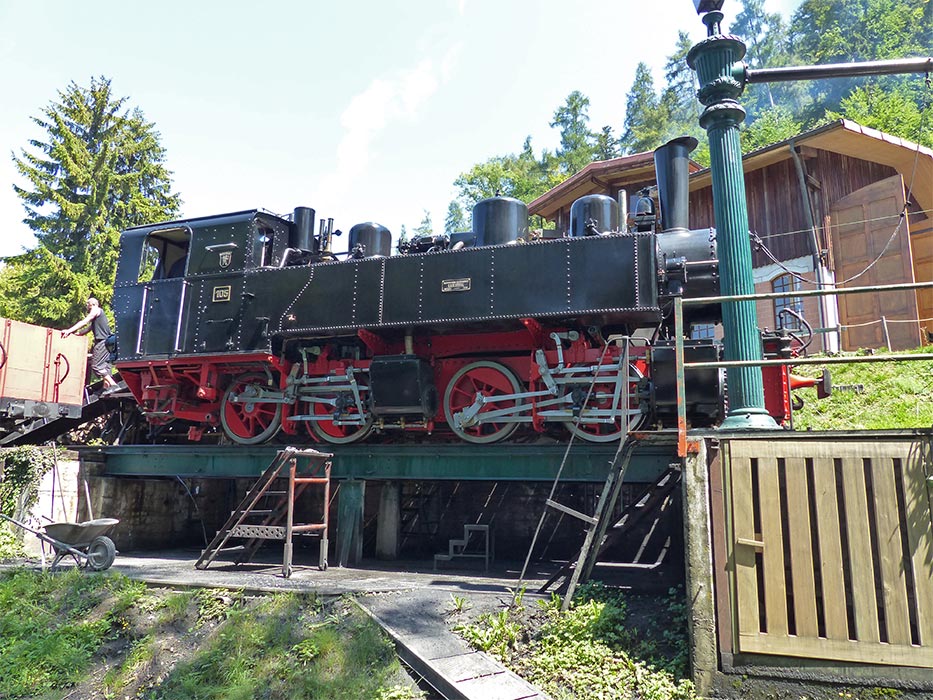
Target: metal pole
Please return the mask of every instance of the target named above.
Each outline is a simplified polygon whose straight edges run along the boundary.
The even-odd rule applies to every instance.
[[[900,291],[922,289],[933,289],[933,281],[927,282],[904,283],[884,285],[875,285],[860,287],[834,287],[830,289],[798,290],[791,293],[785,292],[779,292],[744,295],[708,297],[684,299],[682,301],[683,306],[695,306],[734,301],[765,300],[784,298],[788,296],[801,297],[826,296],[839,296],[858,293]]]
[[[745,74],[739,78],[750,84],[770,82],[779,82],[841,77],[857,77],[878,75],[933,72],[933,57],[919,57],[902,59],[860,62],[841,64],[827,64],[815,66],[802,66],[756,69],[750,69],[743,65],[738,69]]]
[[[789,366],[868,363],[909,361],[933,361],[933,354],[927,353],[900,354],[895,353],[880,355],[854,355],[823,357],[805,357],[761,360],[755,363],[761,366]],[[696,361],[683,364],[687,368],[708,368],[752,365],[753,361]]]
[[[701,86],[697,97],[706,108],[698,120],[709,137],[714,211],[719,249],[721,290],[724,296],[752,294],[754,289],[748,219],[738,125],[744,120],[745,112],[737,100],[744,88],[743,82],[734,75],[734,69],[745,55],[746,47],[738,38],[717,33],[723,14],[717,10],[705,14],[702,19],[708,30],[708,37],[692,48],[687,57],[688,65],[696,71]],[[729,367],[727,374],[730,409],[721,427],[725,430],[778,429],[765,407],[762,373],[759,366]],[[755,303],[750,301],[723,303],[724,348],[726,360],[761,361],[762,353]]]

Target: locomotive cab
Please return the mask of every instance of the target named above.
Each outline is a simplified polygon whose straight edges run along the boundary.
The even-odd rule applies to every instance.
[[[122,234],[116,281],[114,311],[120,336],[120,361],[211,352],[240,352],[268,349],[268,340],[263,340],[263,322],[248,308],[252,298],[246,288],[246,281],[252,273],[267,269],[275,269],[285,261],[289,243],[289,222],[254,210],[215,217],[207,217],[129,229]]]

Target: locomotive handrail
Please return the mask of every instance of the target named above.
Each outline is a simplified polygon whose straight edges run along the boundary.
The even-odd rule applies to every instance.
[[[911,354],[886,354],[882,355],[807,357],[756,360],[710,361],[689,362],[684,365],[690,368],[735,367],[796,365],[840,364],[898,361],[905,360],[933,360],[933,353],[915,353]]]
[[[933,282],[916,282],[887,285],[879,285],[860,287],[852,287],[811,290],[801,290],[790,292],[774,292],[727,296],[705,297],[682,299],[682,305],[686,306],[737,301],[763,300],[793,297],[829,296],[866,292],[887,291],[901,291],[917,289],[933,288]]]
[[[6,363],[8,358],[8,354],[3,344],[0,342],[0,352],[2,352],[3,357],[0,361],[0,370],[4,367]]]

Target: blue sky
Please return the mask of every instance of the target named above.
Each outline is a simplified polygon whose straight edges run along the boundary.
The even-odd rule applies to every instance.
[[[397,234],[401,225],[418,226],[427,208],[439,232],[459,174],[489,157],[518,151],[529,134],[535,151],[557,147],[558,133],[547,125],[570,91],[579,90],[590,98],[591,128],[610,124],[618,135],[623,125],[625,100],[639,60],[653,67],[656,87],[663,84],[663,64],[682,29],[699,41],[705,32],[689,0],[657,0],[641,5],[630,0],[538,0],[532,3],[483,0],[420,0],[372,2],[206,2],[166,0],[157,3],[0,0],[0,95],[0,144],[8,155],[0,160],[0,256],[15,254],[35,244],[11,185],[19,182],[10,156],[43,134],[30,120],[72,81],[87,86],[92,75],[110,77],[114,93],[140,108],[160,133],[185,216],[199,216],[259,207],[284,214],[299,205],[312,207],[344,231],[361,221],[379,221]],[[788,15],[800,0],[766,0],[766,9]],[[726,25],[742,7],[738,0],[725,0]]]

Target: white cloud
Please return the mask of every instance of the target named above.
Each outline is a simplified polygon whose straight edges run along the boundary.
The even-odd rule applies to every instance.
[[[406,116],[414,117],[422,104],[437,90],[439,83],[438,75],[440,71],[435,69],[431,60],[426,58],[415,69],[404,76],[401,81],[401,107]]]
[[[400,72],[389,78],[383,77],[375,78],[364,91],[352,97],[339,120],[344,133],[337,147],[335,171],[321,179],[322,186],[318,196],[327,201],[348,194],[352,180],[366,171],[374,142],[396,122],[416,120],[423,107],[450,77],[458,50],[457,46],[449,48],[440,61],[426,57],[412,69]]]

